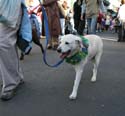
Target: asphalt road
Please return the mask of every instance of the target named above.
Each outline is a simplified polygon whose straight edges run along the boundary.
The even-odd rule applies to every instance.
[[[25,84],[19,88],[16,96],[12,100],[5,102],[0,101],[0,116],[125,116],[125,43],[119,43],[115,41],[104,40],[112,36],[115,40],[117,39],[114,35],[108,34],[103,34],[104,47],[104,51],[99,68],[98,72],[97,81],[96,83],[91,83],[90,81],[92,74],[92,65],[90,62],[86,65],[80,85],[78,93],[78,98],[74,101],[69,101],[68,97],[72,89],[74,79],[75,75],[74,69],[68,64],[64,63],[57,68],[50,68],[44,64],[39,48],[35,44],[32,51],[30,55],[25,57],[25,61],[20,61],[24,72],[25,80]],[[49,63],[53,63],[57,62],[58,58],[58,54],[54,51],[48,51],[47,54],[48,54],[47,58]]]

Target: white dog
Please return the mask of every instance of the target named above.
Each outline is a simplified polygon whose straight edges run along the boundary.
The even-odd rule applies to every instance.
[[[97,71],[100,60],[103,50],[103,43],[100,37],[96,35],[88,35],[84,36],[84,40],[86,38],[88,41],[88,48],[85,48],[84,44],[83,43],[83,38],[82,38],[79,36],[71,34],[67,34],[69,35],[60,36],[59,39],[60,42],[58,47],[57,50],[60,54],[61,52],[61,58],[62,58],[66,59],[67,62],[67,59],[70,60],[71,57],[71,61],[71,62],[69,61],[68,63],[70,62],[74,67],[76,72],[76,75],[74,83],[73,90],[70,96],[68,97],[71,99],[76,99],[77,95],[77,92],[81,78],[84,67],[88,60],[92,60],[94,65],[93,71],[93,75],[91,79],[92,82],[94,82],[96,81]],[[85,54],[83,48],[87,49],[87,50]],[[78,58],[81,56],[83,56],[82,58]],[[76,56],[76,60],[74,61],[72,61],[73,60],[75,59]],[[73,55],[73,59],[72,58]],[[78,64],[77,62],[78,60]],[[80,54],[82,55],[79,55]]]

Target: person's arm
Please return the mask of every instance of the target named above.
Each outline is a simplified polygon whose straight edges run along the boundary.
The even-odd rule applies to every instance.
[[[103,13],[106,13],[107,11],[105,6],[104,5],[103,0],[98,0],[99,4],[99,7]]]
[[[86,9],[86,4],[82,4],[81,7],[81,14],[84,14]]]
[[[99,9],[100,9],[103,15],[103,17],[106,17],[106,13],[107,11],[105,6],[104,5],[103,0],[98,0],[99,5]]]
[[[86,5],[84,1],[83,2],[81,6],[81,20],[83,20],[83,16],[85,13],[86,9]]]
[[[57,2],[58,4],[59,9],[63,16],[66,18],[67,15],[61,3]]]

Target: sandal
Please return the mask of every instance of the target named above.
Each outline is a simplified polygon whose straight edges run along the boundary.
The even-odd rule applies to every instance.
[[[47,46],[47,49],[51,49],[52,47],[49,43]]]

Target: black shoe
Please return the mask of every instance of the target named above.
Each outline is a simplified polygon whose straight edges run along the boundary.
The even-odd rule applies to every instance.
[[[2,92],[1,94],[1,98],[0,96],[1,100],[6,101],[7,101],[13,98],[15,94],[15,89],[5,92]]]

